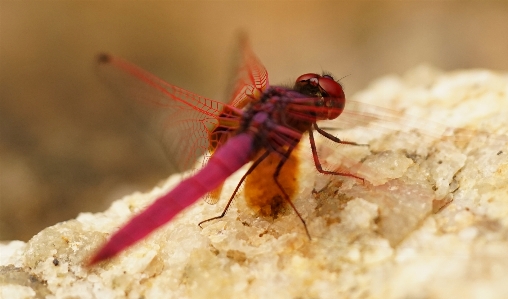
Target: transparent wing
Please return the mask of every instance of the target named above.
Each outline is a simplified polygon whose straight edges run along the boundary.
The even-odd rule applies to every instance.
[[[342,114],[335,120],[319,122],[320,127],[326,130],[342,140],[370,145],[366,147],[353,147],[346,145],[340,145],[340,150],[335,142],[325,141],[322,146],[320,158],[324,159],[328,169],[335,170],[347,169],[346,172],[355,174],[375,184],[382,184],[394,174],[384,168],[378,167],[363,159],[369,154],[375,154],[379,156],[400,152],[410,160],[426,159],[430,156],[440,154],[429,151],[433,144],[439,143],[443,148],[447,144],[457,149],[465,148],[474,140],[488,138],[500,144],[499,150],[503,149],[501,144],[506,144],[506,135],[498,135],[479,129],[457,128],[448,124],[390,109],[361,102],[348,101]]]
[[[180,171],[190,168],[195,162],[197,158],[208,152],[210,143],[209,138],[210,133],[218,124],[217,118],[224,109],[225,104],[206,98],[167,83],[136,66],[122,59],[106,54],[99,54],[98,59],[98,73],[122,98],[129,100],[126,106],[132,110],[142,125],[148,126],[148,132],[154,136],[163,146],[171,162],[175,165],[176,169]]]
[[[241,109],[253,101],[257,101],[268,85],[268,75],[267,71],[252,50],[245,34],[240,34],[238,46],[235,52],[233,67],[235,71],[234,75],[230,78],[230,82],[236,82],[228,89],[233,91],[229,103],[232,106]],[[221,186],[210,193],[205,197],[205,201],[210,204],[216,204],[221,196],[222,186]],[[204,163],[206,163],[206,157]]]
[[[230,103],[231,105],[241,109],[251,102],[258,100],[260,96],[267,87],[269,83],[267,70],[265,68],[253,52],[246,36],[242,34],[239,39],[239,43],[238,56],[235,63],[236,71],[234,80],[231,81],[237,83],[234,85]]]
[[[440,138],[454,134],[452,127],[445,124],[436,122],[429,119],[424,119],[419,117],[406,114],[402,111],[397,111],[392,109],[361,102],[348,100],[342,114],[333,120],[319,122],[321,127],[330,129],[343,131],[354,130],[360,130],[364,132],[358,141],[358,134],[355,134],[357,140],[349,140],[359,143],[368,143],[373,139],[380,138],[383,134],[387,134],[395,132],[413,132],[417,131],[421,134],[423,139],[427,140]],[[343,139],[347,140],[347,134]]]

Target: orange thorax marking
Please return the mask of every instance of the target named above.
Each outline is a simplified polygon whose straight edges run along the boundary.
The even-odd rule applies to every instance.
[[[245,184],[245,199],[248,206],[256,212],[264,216],[275,216],[279,211],[286,204],[283,195],[274,180],[273,176],[276,170],[277,166],[281,159],[279,155],[275,153],[271,153],[265,160],[260,163],[246,179]],[[298,145],[283,166],[279,175],[278,180],[287,194],[291,199],[297,190],[297,177],[299,161],[297,155]]]

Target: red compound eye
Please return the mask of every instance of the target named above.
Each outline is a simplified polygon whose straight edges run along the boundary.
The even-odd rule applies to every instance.
[[[321,117],[328,119],[333,119],[339,116],[342,112],[344,108],[345,102],[345,96],[341,85],[337,82],[329,75],[323,75],[323,76],[313,73],[308,73],[298,77],[296,81],[296,86],[303,88],[308,84],[314,88],[318,88],[324,100],[324,105],[327,109],[327,112]]]
[[[329,96],[334,97],[344,97],[344,93],[341,85],[332,78],[328,76],[324,76],[324,77],[319,78],[319,85],[322,90],[326,92]]]
[[[308,73],[298,77],[296,80],[296,84],[304,84],[308,83],[304,81],[308,81],[311,85],[316,86],[317,86],[319,82],[319,78],[321,78],[321,76],[317,74],[312,73]]]
[[[310,84],[313,86],[319,86],[322,91],[326,92],[329,96],[334,97],[343,97],[344,95],[342,87],[339,83],[334,80],[331,76],[327,75],[322,76],[314,73],[308,73],[298,77],[296,80],[296,84]]]
[[[325,105],[331,109],[328,112],[328,119],[334,119],[339,116],[342,112],[344,108],[345,104],[345,96],[341,85],[337,82],[330,76],[325,75],[319,79],[319,87],[329,96],[325,98]]]

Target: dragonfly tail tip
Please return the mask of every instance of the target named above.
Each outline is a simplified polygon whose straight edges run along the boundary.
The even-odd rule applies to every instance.
[[[103,247],[103,248],[93,255],[93,257],[87,261],[86,265],[89,267],[95,266],[95,265],[116,255],[116,252],[114,252],[110,250],[109,251],[107,247]]]
[[[111,55],[110,55],[106,53],[99,53],[97,56],[97,61],[99,64],[103,64],[108,63],[110,62],[112,58]]]

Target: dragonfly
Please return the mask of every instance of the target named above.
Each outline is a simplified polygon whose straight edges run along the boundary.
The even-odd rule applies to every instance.
[[[264,160],[274,155],[279,159],[271,178],[285,201],[289,204],[299,218],[309,238],[309,234],[305,221],[292,202],[290,197],[279,180],[281,171],[305,133],[309,134],[310,145],[316,169],[323,174],[345,176],[364,181],[362,177],[343,171],[325,171],[320,161],[314,137],[314,131],[335,143],[350,145],[364,145],[339,139],[317,125],[317,121],[337,119],[343,111],[346,101],[343,86],[329,74],[306,73],[298,77],[292,87],[274,86],[269,85],[267,71],[253,52],[244,38],[241,42],[241,62],[238,69],[237,81],[230,101],[225,103],[206,98],[173,85],[122,59],[108,54],[100,54],[97,59],[100,72],[110,79],[122,96],[130,98],[141,105],[135,106],[149,114],[153,130],[167,150],[178,157],[176,162],[179,169],[188,167],[204,154],[203,167],[189,177],[183,180],[173,189],[155,201],[111,236],[89,261],[90,266],[110,258],[144,238],[201,198],[220,187],[227,178],[248,163],[252,163],[237,185],[221,215],[202,221],[199,225],[224,216],[235,196],[246,179]]]

